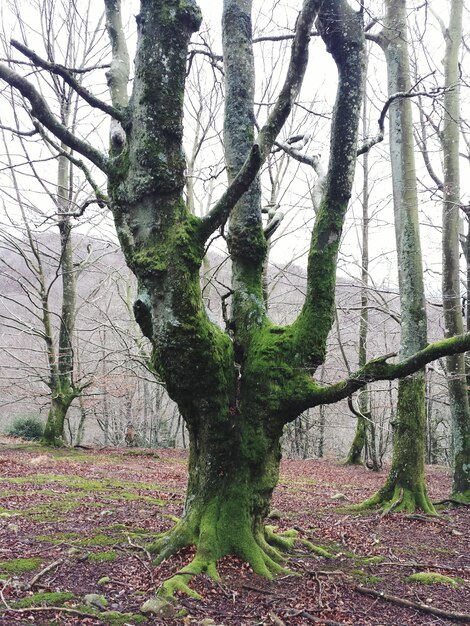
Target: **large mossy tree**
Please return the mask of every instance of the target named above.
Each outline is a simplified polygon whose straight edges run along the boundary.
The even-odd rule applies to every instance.
[[[253,112],[254,82],[250,0],[224,0],[223,45],[226,97],[224,139],[228,176],[227,190],[204,218],[193,216],[184,202],[185,164],[182,149],[186,62],[191,35],[200,27],[201,15],[194,0],[141,0],[132,94],[128,98],[129,62],[122,25],[119,0],[104,0],[113,57],[108,76],[112,105],[104,104],[83,88],[79,93],[87,103],[106,112],[112,118],[110,150],[107,156],[83,139],[69,132],[57,119],[31,83],[11,68],[0,64],[0,77],[22,93],[31,105],[31,117],[105,173],[108,179],[109,202],[123,252],[140,285],[134,312],[144,334],[152,341],[154,365],[185,420],[190,438],[189,478],[185,505],[181,521],[152,546],[160,561],[186,545],[196,546],[193,562],[165,586],[167,592],[186,587],[191,575],[204,571],[216,577],[216,561],[230,552],[247,561],[257,573],[270,578],[281,569],[281,551],[286,543],[263,525],[279,473],[281,435],[284,426],[310,407],[340,401],[372,380],[388,380],[411,375],[433,359],[469,348],[470,335],[448,338],[394,363],[388,363],[390,355],[372,360],[346,379],[326,387],[314,379],[315,372],[325,361],[327,338],[334,320],[335,279],[339,245],[354,176],[364,71],[364,32],[361,13],[355,12],[345,0],[305,0],[298,18],[284,84],[267,121],[255,137]],[[338,69],[338,86],[332,121],[329,165],[311,238],[305,302],[294,324],[278,327],[269,320],[263,299],[262,278],[266,244],[261,217],[260,189],[257,175],[287,117],[300,88],[307,67],[309,38],[314,22]],[[207,318],[201,294],[199,272],[210,236],[228,221],[228,245],[232,262],[232,301],[230,326],[225,332]],[[74,85],[73,74],[60,67],[49,67],[50,71],[59,71]]]

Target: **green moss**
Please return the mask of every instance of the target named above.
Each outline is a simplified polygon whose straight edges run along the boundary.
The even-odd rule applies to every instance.
[[[78,610],[90,614],[95,614],[100,621],[111,626],[123,626],[127,624],[143,624],[147,622],[147,618],[141,614],[127,613],[122,613],[118,611],[102,611],[92,606],[81,604],[74,607]]]
[[[324,548],[316,545],[306,539],[299,539],[300,543],[308,548],[308,550],[317,555],[324,558],[335,558],[335,554]]]
[[[74,545],[83,546],[101,546],[114,545],[117,541],[116,537],[111,537],[107,535],[102,534],[98,534],[84,539],[73,541]]]
[[[372,576],[368,574],[362,570],[358,569],[354,569],[350,571],[355,577],[360,579],[360,581],[364,584],[375,584],[379,583],[383,581],[383,578],[378,577],[376,576]]]
[[[465,504],[470,502],[470,490],[467,490],[467,491],[455,493],[452,494],[452,499]]]
[[[111,500],[115,500],[142,501],[152,505],[161,506],[165,506],[166,502],[161,499],[125,491],[120,491],[119,493],[111,494],[103,494],[103,499]]]
[[[38,568],[42,562],[42,558],[32,557],[30,558],[21,558],[3,561],[0,561],[0,571],[13,574],[20,574],[26,572],[32,571]]]
[[[437,573],[433,572],[421,572],[410,575],[405,579],[410,582],[415,582],[421,584],[429,585],[436,584],[446,584],[455,587],[462,583],[464,581],[458,578],[454,578]]]
[[[123,452],[123,456],[140,457],[159,459],[161,458],[159,454],[155,452],[147,450],[135,449],[134,450],[130,450]]]
[[[147,622],[147,618],[142,615],[138,614],[126,613],[122,613],[115,611],[108,611],[104,612],[100,612],[99,615],[100,620],[101,620],[110,626],[119,626],[129,624],[141,624]]]
[[[77,539],[80,535],[74,532],[66,532],[62,533],[58,533],[50,535],[37,535],[35,540],[48,543],[59,544],[65,542],[71,542]]]
[[[25,608],[39,606],[62,606],[67,602],[75,598],[75,594],[68,592],[39,592],[14,603],[14,608]]]
[[[364,564],[369,565],[376,564],[380,563],[384,561],[384,557],[380,556],[373,556],[371,557],[356,557],[356,560],[360,561]]]
[[[106,551],[102,552],[96,553],[89,555],[89,560],[95,562],[108,562],[116,560],[117,556],[116,552],[112,551]]]
[[[20,512],[15,510],[9,509],[3,508],[5,507],[0,507],[0,519],[3,518],[8,518],[20,516]]]

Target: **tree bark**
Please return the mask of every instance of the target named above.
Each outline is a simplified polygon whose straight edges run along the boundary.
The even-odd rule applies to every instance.
[[[365,152],[362,161],[363,180],[362,193],[362,223],[361,227],[362,233],[361,272],[361,309],[359,327],[358,356],[358,364],[360,368],[367,363],[367,342],[369,321],[367,288],[369,283],[369,152]],[[357,422],[354,437],[347,456],[346,465],[361,465],[364,450],[367,446],[368,434],[368,427],[367,418],[371,419],[369,392],[365,388],[359,396]],[[364,137],[368,135],[367,114],[367,94],[365,89],[363,100],[362,117],[362,125]]]
[[[407,98],[394,100],[390,107],[390,148],[401,311],[401,336],[400,357],[408,357],[427,346],[427,326],[419,229],[411,101]],[[395,511],[403,510],[412,511],[418,507],[429,513],[435,513],[434,508],[427,495],[424,470],[425,426],[425,384],[424,371],[422,370],[399,381],[397,415],[394,427],[392,466],[384,487],[361,506],[381,505],[386,509],[392,506]],[[405,92],[411,89],[407,39],[406,0],[387,0],[384,28],[380,38],[387,62],[388,84],[389,97],[398,92]]]
[[[443,302],[446,337],[463,332],[460,292],[460,260],[459,247],[460,213],[459,146],[459,119],[460,115],[459,96],[459,51],[462,34],[462,18],[463,4],[462,0],[452,0],[449,26],[444,33],[446,41],[445,68],[445,85],[449,88],[444,97],[444,125],[441,139],[442,143],[444,170],[443,187]],[[452,497],[470,500],[470,412],[464,354],[447,357],[447,377],[453,429],[454,469],[453,476]]]

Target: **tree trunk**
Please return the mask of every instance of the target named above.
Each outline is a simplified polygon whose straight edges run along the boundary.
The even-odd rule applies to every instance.
[[[400,299],[402,315],[400,356],[406,357],[425,347],[427,343],[427,327],[419,230],[418,210],[411,103],[409,97],[394,100],[390,107],[390,150],[399,276]],[[425,379],[423,371],[399,381],[397,415],[395,423],[395,436],[393,442],[392,469],[384,487],[361,507],[379,504],[388,509],[413,511],[417,506],[429,513],[436,513],[426,491],[424,467],[425,429]],[[385,28],[381,35],[381,43],[386,56],[388,79],[388,95],[407,91],[411,88],[407,39],[406,0],[386,0]]]
[[[462,34],[462,22],[463,0],[452,0],[449,26],[444,33],[446,39],[445,72],[445,85],[450,89],[445,93],[444,112],[444,125],[441,137],[443,153],[444,170],[443,239],[443,301],[446,336],[451,336],[463,330],[460,295],[460,261],[459,246],[460,212],[459,149],[459,118],[460,114],[459,97],[459,51]],[[464,354],[448,357],[446,361],[448,386],[452,418],[454,449],[454,467],[452,491],[452,497],[470,501],[470,410],[466,376]]]
[[[424,470],[425,438],[425,417],[424,396],[422,389],[424,382],[424,374],[420,372],[413,376],[399,381],[397,415],[396,421],[392,424],[394,431],[392,465],[385,485],[371,498],[365,503],[369,506],[380,505],[386,510],[395,510],[414,511],[417,507],[428,513],[435,513],[434,508],[427,495]]]
[[[42,439],[43,443],[50,446],[64,446],[64,425],[68,409],[75,396],[72,394],[56,395],[52,397],[48,413],[48,417]]]
[[[349,450],[345,465],[362,465],[362,455],[367,439],[367,428],[366,419],[362,416],[358,416],[354,437]]]
[[[80,392],[75,388],[73,379],[74,369],[74,354],[72,342],[75,327],[76,309],[76,271],[73,261],[72,232],[70,212],[69,190],[70,164],[67,158],[62,155],[58,157],[58,183],[57,187],[58,213],[57,217],[60,237],[60,254],[59,269],[61,274],[62,292],[57,360],[50,369],[50,377],[51,403],[44,434],[44,442],[48,445],[64,445],[64,434],[63,430],[66,414],[71,403]],[[67,123],[69,111],[63,111],[64,123]],[[62,149],[66,150],[67,146],[63,145]]]
[[[227,554],[235,554],[247,561],[258,574],[271,578],[273,574],[283,569],[279,564],[283,556],[272,545],[282,545],[282,540],[273,536],[264,526],[264,520],[269,511],[272,492],[277,483],[281,456],[280,443],[281,430],[277,428],[268,433],[261,420],[253,420],[253,414],[238,413],[236,421],[227,421],[223,415],[220,419],[220,428],[213,429],[207,419],[202,422],[202,431],[196,432],[194,428],[189,428],[190,440],[189,479],[184,514],[178,525],[154,544],[153,549],[159,553],[159,562],[181,547],[193,544],[197,546],[198,556],[189,567],[190,571],[208,571],[214,575],[217,560]]]
[[[362,159],[363,182],[362,191],[362,222],[361,226],[362,234],[361,269],[361,314],[359,326],[358,359],[358,364],[361,368],[367,361],[367,341],[369,321],[368,308],[368,295],[367,291],[369,280],[369,153],[365,152]],[[346,461],[346,465],[361,465],[364,448],[367,443],[368,425],[365,416],[371,417],[368,392],[364,390],[360,395],[359,402],[359,411],[361,415],[357,417],[357,421],[355,433]],[[367,90],[365,90],[363,99],[362,116],[362,128],[364,137],[368,136],[367,97]]]

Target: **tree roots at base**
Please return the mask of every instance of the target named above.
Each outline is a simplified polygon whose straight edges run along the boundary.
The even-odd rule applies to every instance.
[[[157,597],[168,602],[174,602],[176,593],[180,592],[196,599],[201,599],[200,595],[188,586],[192,577],[202,573],[217,581],[219,577],[217,570],[217,561],[224,556],[231,554],[238,556],[249,564],[255,573],[271,580],[278,574],[293,575],[295,574],[281,565],[285,558],[285,552],[292,548],[297,538],[297,531],[293,530],[277,534],[274,526],[262,526],[256,533],[249,524],[233,524],[229,538],[222,535],[219,527],[200,524],[195,528],[188,519],[178,521],[175,527],[163,534],[148,548],[150,552],[157,555],[155,563],[159,564],[184,547],[196,546],[196,553],[191,562],[161,584],[157,592]]]
[[[364,511],[370,509],[378,508],[382,511],[382,515],[386,515],[393,512],[403,512],[412,513],[419,509],[429,515],[437,515],[436,511],[426,492],[425,488],[418,486],[413,489],[396,485],[394,487],[386,485],[370,498],[362,503],[347,508],[351,511]]]

